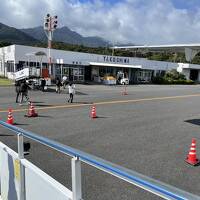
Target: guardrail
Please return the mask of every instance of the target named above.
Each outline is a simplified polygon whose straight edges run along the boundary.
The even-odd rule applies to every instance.
[[[134,171],[120,166],[92,155],[68,146],[62,144],[49,139],[38,135],[32,132],[24,130],[20,128],[6,123],[0,120],[0,125],[10,130],[15,133],[18,137],[18,149],[19,159],[24,159],[23,146],[23,137],[25,137],[35,141],[39,143],[49,147],[57,151],[72,157],[72,186],[73,200],[82,200],[81,177],[81,161],[101,170],[105,172],[113,175],[123,180],[139,187],[165,199],[169,199],[184,200],[189,199],[196,200],[200,200],[200,197],[179,189],[175,187],[169,185],[153,179],[138,173]],[[21,179],[21,199],[23,199],[24,187],[23,189],[24,183]],[[22,175],[23,178],[23,171],[21,171]]]

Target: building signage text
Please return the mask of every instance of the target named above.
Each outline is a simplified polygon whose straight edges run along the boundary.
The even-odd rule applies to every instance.
[[[121,63],[129,63],[129,58],[124,58],[109,56],[103,56],[104,60],[104,62],[108,62]]]
[[[72,61],[72,64],[76,65],[80,65],[83,64],[79,61]]]

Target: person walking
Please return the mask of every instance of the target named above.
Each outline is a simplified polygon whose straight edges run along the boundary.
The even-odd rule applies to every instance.
[[[62,84],[58,76],[56,79],[56,93],[60,93],[60,88]]]
[[[28,95],[28,91],[29,87],[27,83],[26,84],[26,80],[23,80],[20,85],[21,97],[20,104],[21,106],[24,98],[25,97],[28,102],[29,103],[30,103]]]
[[[42,92],[44,92],[44,88],[46,84],[46,80],[43,78],[42,77],[41,84],[41,88]]]
[[[69,91],[69,95],[68,104],[69,102],[73,103],[73,99],[75,92],[75,85],[71,83],[70,82],[68,87]]]
[[[20,81],[15,81],[15,90],[17,94],[16,97],[16,103],[18,103],[18,99],[21,94],[20,87]]]

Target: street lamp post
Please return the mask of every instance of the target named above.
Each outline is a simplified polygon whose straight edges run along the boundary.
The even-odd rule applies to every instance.
[[[48,63],[49,71],[49,75],[53,74],[51,73],[52,69],[51,64],[52,66],[51,50],[52,43],[53,33],[57,27],[57,22],[58,24],[57,17],[58,16],[50,16],[50,14],[47,14],[45,18],[44,19],[44,30],[48,39]]]

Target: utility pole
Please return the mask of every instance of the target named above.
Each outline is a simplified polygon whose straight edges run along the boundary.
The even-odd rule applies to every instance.
[[[55,16],[51,17],[48,13],[44,19],[44,30],[46,34],[48,41],[48,60],[49,74],[51,77],[52,67],[52,62],[51,53],[52,43],[53,33],[57,27],[57,22],[58,24],[57,18],[59,17]]]

